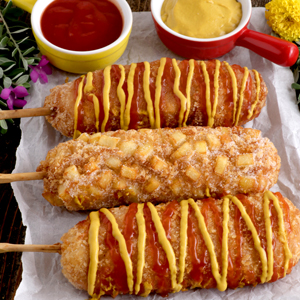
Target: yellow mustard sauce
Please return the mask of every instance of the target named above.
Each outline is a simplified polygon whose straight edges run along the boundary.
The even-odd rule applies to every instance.
[[[125,68],[121,65],[119,65],[120,70],[121,74],[121,77],[117,87],[117,94],[120,104],[120,128],[124,130],[124,115],[126,99],[125,93],[123,89],[123,85],[125,81]]]
[[[104,119],[101,126],[101,132],[103,132],[105,131],[105,127],[107,123],[109,117],[110,103],[109,98],[109,94],[111,86],[111,79],[110,74],[111,66],[107,66],[104,70],[103,72],[104,76],[103,98]]]
[[[209,76],[207,71],[205,62],[204,61],[200,61],[200,63],[202,70],[204,78],[206,89],[205,95],[206,99],[206,110],[208,118],[209,121],[211,118],[211,108],[210,91],[210,81]]]
[[[146,61],[144,62],[145,70],[143,76],[143,85],[144,95],[147,105],[147,110],[149,118],[151,129],[155,128],[155,123],[154,114],[153,105],[150,92],[150,80],[149,82],[150,76],[150,63]]]
[[[187,122],[190,111],[191,103],[190,94],[192,81],[194,73],[195,64],[194,59],[190,59],[189,62],[189,71],[187,79],[186,91],[187,97],[187,107],[184,121],[183,126],[187,126],[186,123]]]
[[[182,0],[164,0],[161,11],[161,17],[163,22],[171,29],[183,35],[196,38],[212,38],[221,36],[234,30],[240,22],[242,15],[242,11],[241,4],[235,0]]]
[[[90,218],[89,238],[88,241],[90,248],[90,259],[88,273],[88,294],[94,298],[94,290],[95,286],[96,278],[98,263],[99,247],[98,236],[99,232],[100,224],[99,212],[97,211],[95,212],[91,212],[89,216]]]
[[[74,202],[77,204],[80,209],[84,210],[84,208],[81,201],[79,200],[77,196],[74,197]]]
[[[233,96],[233,102],[234,106],[233,115],[233,125],[235,122],[236,109],[237,101],[237,81],[236,76],[232,68],[228,63],[224,61],[224,63],[231,77],[232,82]]]
[[[233,125],[237,126],[239,119],[243,102],[244,98],[244,92],[246,87],[246,83],[249,75],[249,71],[247,67],[244,67],[244,74],[241,87],[240,94],[239,105],[237,113],[235,120],[235,124]]]
[[[123,259],[125,266],[127,277],[127,279],[128,287],[131,294],[133,291],[133,273],[132,262],[128,253],[126,242],[124,237],[121,233],[117,223],[114,216],[108,209],[104,208],[103,207],[100,211],[105,214],[105,215],[111,223],[112,227],[112,234],[114,238],[118,241],[119,245],[119,249],[122,260]]]
[[[149,208],[151,212],[151,216],[155,226],[158,236],[159,243],[160,243],[166,254],[169,264],[170,273],[171,277],[171,282],[172,288],[174,292],[178,291],[181,289],[181,285],[177,284],[176,279],[177,270],[176,265],[176,260],[174,251],[169,241],[166,236],[166,234],[158,214],[156,209],[154,205],[150,202],[148,202],[147,205]]]
[[[77,129],[78,117],[78,110],[80,102],[82,98],[82,92],[83,84],[85,76],[83,75],[80,83],[78,87],[78,94],[75,102],[74,109],[74,133],[73,138],[76,139],[80,134]]]
[[[138,204],[138,210],[136,214],[136,216],[138,227],[138,241],[137,246],[138,250],[137,263],[137,271],[135,287],[135,294],[138,294],[140,290],[140,285],[142,281],[143,269],[144,269],[145,261],[145,252],[146,234],[146,230],[145,221],[143,213],[144,204],[139,203],[141,204]]]
[[[208,121],[208,126],[211,127],[213,126],[214,122],[214,118],[215,116],[218,103],[218,99],[219,81],[219,74],[220,66],[221,64],[219,60],[216,60],[216,65],[214,77],[214,101],[213,108],[212,110],[210,119]]]
[[[265,202],[269,204],[269,199],[273,200],[273,203],[278,216],[278,224],[279,228],[280,242],[283,244],[285,256],[284,269],[284,275],[285,277],[289,266],[289,261],[292,257],[292,254],[289,248],[287,240],[287,237],[284,224],[283,213],[281,207],[280,207],[278,198],[270,191],[266,191],[264,194],[264,198]],[[265,208],[267,211],[267,204]]]
[[[128,99],[126,105],[124,116],[124,130],[128,130],[128,129],[130,122],[130,114],[131,106],[134,90],[134,79],[135,71],[137,64],[133,63],[132,63],[130,67],[130,69],[127,81],[128,97]]]
[[[249,110],[247,118],[250,119],[252,117],[255,107],[256,107],[259,100],[260,91],[261,87],[260,84],[260,80],[259,73],[255,70],[253,68],[252,72],[253,71],[255,75],[256,85],[256,99],[255,101],[251,106],[250,110]]]
[[[159,107],[161,95],[161,80],[163,75],[164,69],[166,62],[166,58],[161,58],[160,62],[160,66],[159,66],[157,75],[156,79],[155,88],[155,128],[161,128],[160,115],[160,109]]]

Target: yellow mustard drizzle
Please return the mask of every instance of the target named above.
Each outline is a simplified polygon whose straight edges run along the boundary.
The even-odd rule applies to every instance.
[[[233,125],[235,122],[236,109],[237,101],[237,81],[236,76],[232,68],[228,63],[224,61],[224,63],[231,77],[232,82],[233,96],[233,102],[234,106],[233,115]]]
[[[157,211],[154,205],[150,202],[148,202],[147,205],[149,208],[151,212],[151,216],[155,226],[158,236],[159,243],[160,243],[166,254],[169,264],[170,271],[171,275],[171,282],[172,288],[174,292],[181,290],[181,285],[177,284],[176,279],[177,268],[176,267],[176,260],[174,251],[169,241],[166,236],[166,234],[160,219]]]
[[[84,207],[82,206],[82,202],[79,200],[77,196],[74,197],[74,202],[77,204],[80,209],[84,210]]]
[[[219,267],[214,248],[214,245],[208,232],[207,229],[204,218],[198,206],[194,200],[192,199],[188,199],[188,202],[194,210],[196,218],[197,218],[199,228],[203,238],[208,250],[211,262],[211,265],[212,273],[217,283],[217,288],[221,291],[222,291],[226,290],[227,286],[227,281],[223,279],[219,272]]]
[[[89,216],[90,218],[89,238],[88,241],[90,248],[90,259],[88,273],[88,294],[94,298],[95,297],[94,292],[97,271],[98,265],[99,245],[98,238],[100,223],[99,212],[97,211],[95,212],[91,212]]]
[[[284,275],[285,277],[289,266],[289,261],[292,257],[292,254],[289,248],[287,240],[287,237],[284,224],[283,213],[281,207],[280,207],[278,198],[270,191],[266,191],[264,194],[265,201],[267,199],[272,199],[273,201],[274,206],[278,215],[278,221],[280,240],[282,244],[283,244],[285,256],[284,271]]]
[[[241,87],[240,94],[239,105],[237,113],[235,120],[235,125],[234,123],[235,127],[238,123],[240,115],[243,102],[244,98],[244,92],[246,87],[246,83],[249,75],[249,71],[247,67],[244,67],[244,74]]]
[[[150,74],[150,63],[146,61],[144,63],[145,71],[144,69],[143,80],[143,85],[144,95],[147,105],[147,110],[149,118],[151,128],[155,128],[155,124],[154,115],[153,105],[150,92],[150,80],[149,82]]]
[[[211,108],[210,91],[210,81],[209,76],[207,71],[205,62],[204,61],[200,61],[200,63],[202,70],[206,87],[206,94],[205,92],[206,100],[206,109],[208,117],[208,120],[212,119],[211,118]]]
[[[86,83],[84,89],[84,93],[88,93],[93,92],[91,91],[95,88],[94,87],[92,83],[93,79],[93,74],[92,72],[88,72],[86,76]]]
[[[128,97],[125,110],[124,117],[124,130],[127,130],[129,126],[130,122],[130,113],[132,100],[134,92],[134,79],[135,71],[137,64],[133,63],[132,62],[128,76],[127,85],[128,93]]]
[[[256,85],[256,99],[254,103],[252,105],[248,113],[247,119],[248,118],[249,120],[252,116],[255,108],[258,102],[259,98],[260,91],[261,87],[260,84],[260,80],[259,73],[255,70],[253,68],[252,72],[253,71],[255,75]]]
[[[120,231],[117,223],[114,216],[108,209],[104,208],[103,207],[100,211],[105,214],[105,215],[111,223],[112,227],[112,234],[114,238],[118,241],[120,254],[124,262],[127,276],[127,279],[128,287],[131,294],[133,291],[133,273],[132,262],[128,253],[128,252],[124,236],[122,235]]]
[[[244,220],[246,224],[248,229],[251,231],[255,249],[258,251],[262,265],[262,269],[261,282],[263,283],[266,281],[268,268],[267,263],[267,259],[265,251],[262,247],[261,242],[256,229],[250,217],[247,213],[244,206],[238,198],[233,196],[225,196],[225,198],[229,198],[238,208],[240,212],[242,217]]]
[[[273,265],[274,261],[273,258],[272,239],[272,230],[270,217],[269,204],[270,203],[269,198],[265,192],[264,195],[264,216],[265,220],[266,236],[267,245],[268,263],[268,271],[266,281],[268,281],[272,278],[273,272]]]
[[[78,87],[78,94],[75,102],[74,109],[74,133],[73,138],[76,139],[80,134],[78,130],[77,131],[78,117],[78,110],[80,102],[82,98],[82,92],[83,84],[85,76],[83,75],[80,77],[82,78],[80,83]]]
[[[107,123],[109,117],[110,103],[109,98],[109,94],[111,86],[111,79],[110,74],[111,66],[107,66],[104,70],[103,72],[104,76],[103,98],[104,119],[101,126],[101,132],[103,132],[105,131],[105,127]]]
[[[119,65],[120,70],[121,74],[121,77],[117,87],[117,94],[120,104],[120,128],[124,130],[124,120],[125,102],[126,98],[125,93],[123,89],[123,85],[125,80],[125,70],[123,66],[121,65]]]
[[[195,65],[194,63],[194,59],[190,59],[189,62],[189,71],[187,79],[186,91],[187,97],[187,107],[184,121],[183,126],[187,126],[186,123],[187,122],[190,111],[191,103],[191,98],[190,94],[192,81],[194,73],[194,69]]]
[[[136,214],[136,218],[138,226],[138,239],[137,246],[138,250],[137,263],[137,271],[135,287],[135,295],[136,293],[137,295],[140,290],[140,285],[142,281],[142,276],[145,263],[145,250],[146,236],[146,232],[145,221],[143,213],[144,204],[139,203],[141,204],[138,204],[138,210]]]
[[[219,81],[219,75],[220,65],[221,65],[219,60],[216,60],[216,66],[214,76],[214,100],[213,107],[210,118],[208,120],[208,126],[211,127],[213,126],[214,122],[214,118],[215,116],[218,103],[218,99]]]
[[[187,243],[187,230],[188,210],[188,200],[182,200],[180,203],[181,207],[181,211],[180,230],[180,249],[179,266],[179,270],[178,283],[181,284],[183,280],[185,268],[186,251]]]
[[[155,88],[155,128],[159,128],[161,127],[160,116],[160,109],[159,107],[161,95],[161,80],[163,75],[164,69],[166,62],[166,58],[161,58],[160,62],[160,66],[159,66],[157,75],[156,79]]]

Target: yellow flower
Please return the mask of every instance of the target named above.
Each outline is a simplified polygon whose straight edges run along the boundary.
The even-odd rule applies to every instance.
[[[273,0],[268,3],[265,6],[266,9],[265,16],[268,21],[268,25],[272,28],[272,30],[284,39],[290,41],[298,41],[300,38],[300,0]]]

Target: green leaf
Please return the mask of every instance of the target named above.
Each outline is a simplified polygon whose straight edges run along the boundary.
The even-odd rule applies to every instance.
[[[3,24],[1,24],[0,27],[0,36],[4,35],[3,34],[3,29],[5,28]]]
[[[16,62],[14,62],[14,63],[9,66],[9,67],[2,71],[6,72],[12,68],[16,65]]]
[[[28,59],[27,60],[28,65],[32,65],[34,63],[34,59],[32,58]]]
[[[0,65],[5,65],[3,64],[14,62],[14,61],[9,59],[5,57],[0,57]]]
[[[0,105],[3,107],[7,108],[8,107],[6,103],[1,100],[0,101]]]
[[[12,81],[14,81],[24,73],[22,72],[18,73],[14,78],[13,76]]]
[[[29,80],[29,75],[24,75],[22,76],[17,80],[16,85],[21,85],[25,83]]]
[[[24,73],[25,71],[25,69],[23,68],[17,68],[15,69],[5,75],[11,78],[15,76],[20,73]]]
[[[0,66],[0,80],[3,76],[3,70]]]
[[[2,16],[4,17],[7,11],[11,8],[12,4],[12,1],[10,0],[6,6],[2,11]]]
[[[0,46],[3,47],[5,47],[6,46],[9,39],[7,36],[5,36],[1,39],[0,44]]]
[[[1,129],[0,131],[3,135],[4,134],[7,132],[8,128],[7,124],[5,120],[0,120],[0,125]]]
[[[25,31],[31,29],[29,28],[25,28],[12,32],[11,30],[11,34],[17,34]]]
[[[294,89],[299,90],[300,88],[300,84],[296,83],[292,83],[291,87]]]
[[[17,7],[14,7],[10,8],[7,12],[7,17],[13,17],[17,19],[24,14],[24,11],[21,9]]]
[[[21,40],[17,42],[17,44],[21,44],[22,43],[30,37],[28,36],[26,37]]]
[[[35,50],[35,47],[33,46],[23,52],[23,54],[22,52],[23,56],[25,56]]]
[[[9,88],[12,84],[12,80],[8,77],[5,77],[3,81],[3,83],[5,88]]]
[[[30,83],[26,82],[23,84],[21,85],[27,89],[29,89],[31,87]]]
[[[28,64],[26,59],[22,58],[22,62],[25,70],[27,71],[28,69]]]
[[[12,53],[12,57],[14,57],[18,50],[19,49],[15,48]]]

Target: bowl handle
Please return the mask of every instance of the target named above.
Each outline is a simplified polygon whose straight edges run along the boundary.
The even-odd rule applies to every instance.
[[[241,35],[237,40],[235,45],[244,47],[275,63],[281,66],[288,67],[292,66],[297,60],[299,55],[299,51],[297,46],[294,43],[286,41],[282,39],[265,34],[261,33],[245,28]]]
[[[32,12],[32,9],[37,0],[12,0],[13,4],[22,9],[30,13]],[[4,0],[8,2],[10,0]]]

